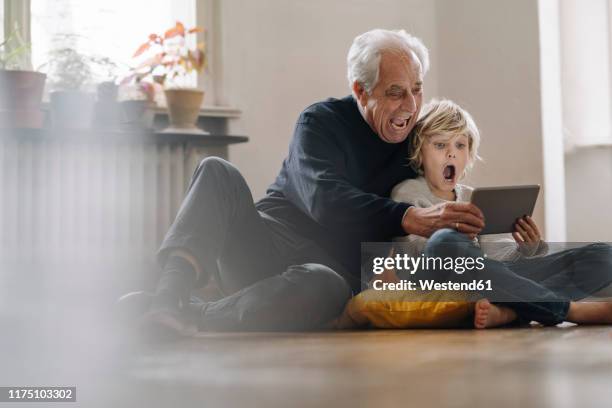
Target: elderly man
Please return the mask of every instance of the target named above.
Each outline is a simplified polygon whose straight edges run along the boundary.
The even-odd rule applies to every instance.
[[[143,317],[144,326],[156,330],[180,332],[186,321],[196,321],[201,330],[303,330],[321,327],[337,316],[353,293],[360,290],[360,242],[387,240],[394,236],[416,233],[427,237],[440,228],[450,227],[468,234],[477,234],[484,225],[481,212],[469,203],[444,203],[424,210],[388,199],[392,186],[416,175],[407,163],[408,141],[422,104],[423,79],[428,69],[428,51],[421,41],[405,32],[376,29],[356,37],[348,53],[348,78],[353,96],[315,103],[303,111],[297,120],[288,155],[276,180],[269,188],[266,197],[255,203],[243,177],[233,165],[218,158],[208,158],[202,161],[194,175],[182,206],[159,251],[159,258],[163,271],[154,295],[139,293],[125,297],[122,301],[147,303],[148,312]],[[199,303],[189,302],[190,289],[207,283],[211,278],[218,284],[225,297],[217,301]]]

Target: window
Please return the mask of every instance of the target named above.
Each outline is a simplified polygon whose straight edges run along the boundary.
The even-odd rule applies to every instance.
[[[4,23],[4,0],[0,0],[0,43],[4,41],[5,36],[4,29],[5,24]]]
[[[572,1],[559,2],[562,100],[566,150],[571,151],[574,147],[606,145],[612,145],[612,76],[611,53],[612,43],[611,39],[610,10],[612,10],[612,0],[593,0],[588,2]]]
[[[196,17],[195,0],[169,0],[152,2],[148,0],[105,0],[101,2],[93,2],[78,0],[31,0],[31,13],[30,17],[32,46],[32,63],[35,68],[43,66],[49,61],[51,51],[63,48],[72,48],[82,55],[100,60],[104,59],[115,64],[92,64],[93,81],[98,82],[109,79],[113,76],[125,73],[132,62],[131,57],[140,44],[146,41],[150,33],[162,33],[179,21],[190,27],[195,25]],[[193,76],[191,84],[196,85],[197,78]]]

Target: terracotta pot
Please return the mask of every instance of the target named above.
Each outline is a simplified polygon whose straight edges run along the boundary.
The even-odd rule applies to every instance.
[[[44,114],[41,108],[42,96],[46,79],[46,75],[41,73],[30,71],[6,70],[0,70],[0,126],[9,127],[27,127],[38,128],[42,127],[44,119]]]
[[[0,128],[30,128],[39,129],[43,127],[45,120],[45,112],[41,109],[18,110],[4,109],[0,108]]]
[[[170,89],[164,91],[166,98],[169,114],[170,128],[181,130],[198,130],[196,124],[199,112],[204,96],[204,92],[200,90],[190,89]]]

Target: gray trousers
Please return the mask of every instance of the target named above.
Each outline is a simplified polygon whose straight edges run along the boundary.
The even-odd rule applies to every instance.
[[[164,239],[158,254],[158,260],[163,265],[170,250],[180,248],[188,251],[197,259],[205,273],[198,278],[197,286],[204,286],[211,275],[215,277],[226,297],[218,301],[206,304],[200,315],[199,324],[201,330],[307,330],[320,328],[340,314],[352,293],[349,285],[341,275],[345,274],[341,267],[315,243],[300,236],[273,218],[255,208],[251,192],[240,172],[228,162],[219,158],[211,157],[203,160],[194,173],[185,198],[174,221]]]

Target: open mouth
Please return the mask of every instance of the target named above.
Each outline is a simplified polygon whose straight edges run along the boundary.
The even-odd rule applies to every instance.
[[[454,180],[456,172],[455,167],[454,165],[447,165],[444,167],[443,174],[444,180],[448,182],[452,182]]]
[[[398,131],[406,129],[408,125],[410,118],[394,118],[390,120],[390,124],[393,129]]]

